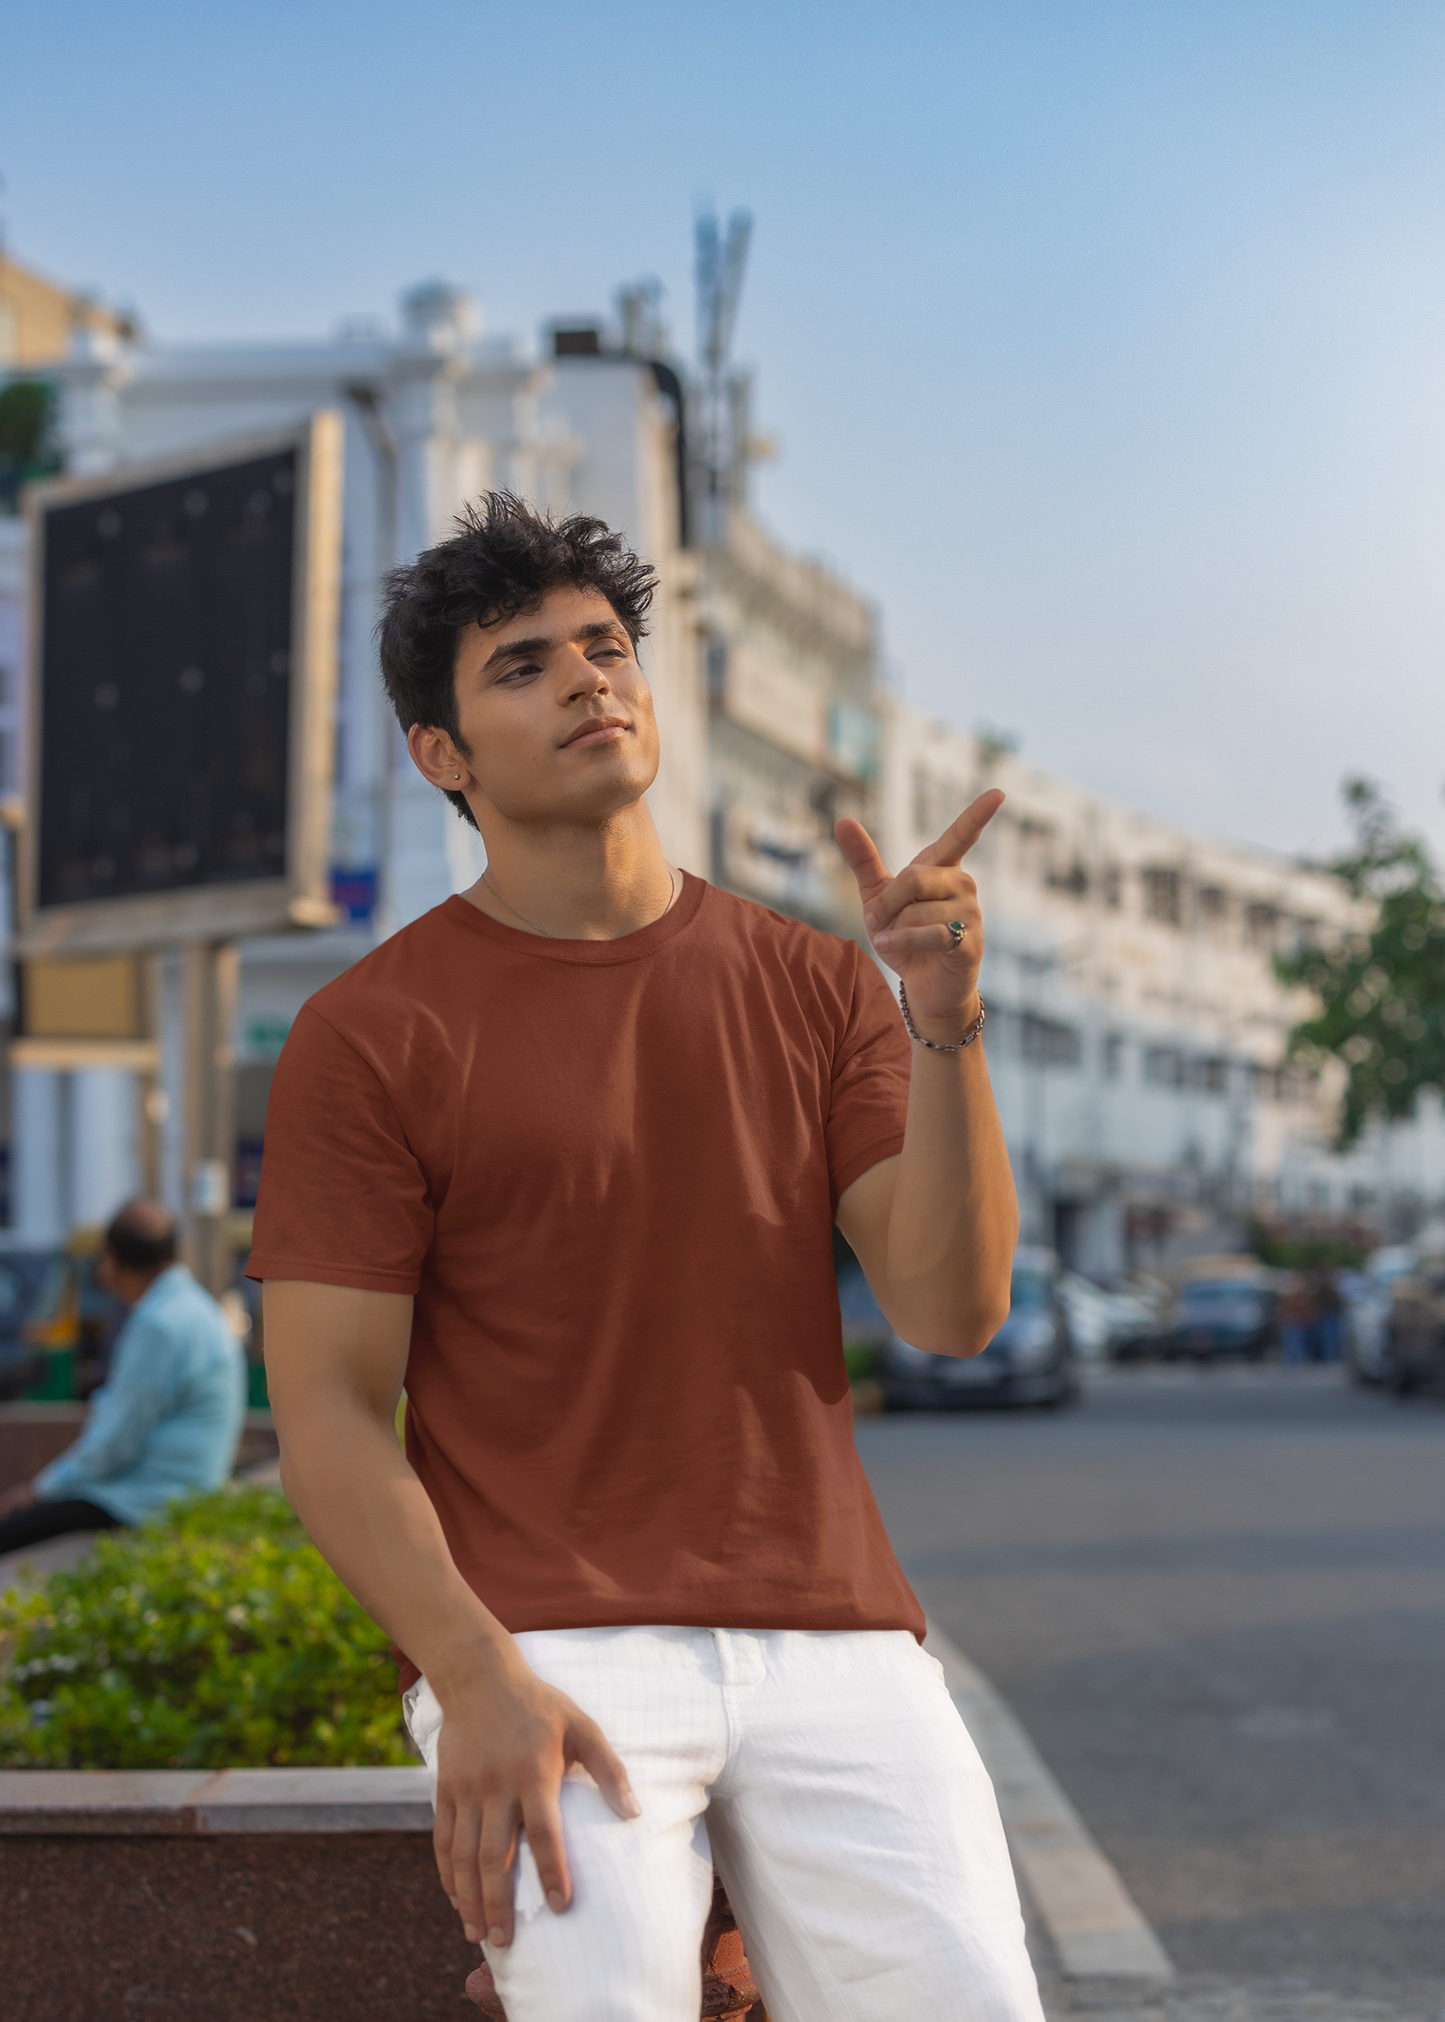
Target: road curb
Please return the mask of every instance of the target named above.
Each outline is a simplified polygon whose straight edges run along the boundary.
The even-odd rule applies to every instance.
[[[1174,1978],[1174,1969],[1160,1942],[1002,1696],[962,1652],[930,1620],[926,1648],[942,1664],[949,1689],[992,1779],[1014,1860],[1068,1978],[1163,1982]]]

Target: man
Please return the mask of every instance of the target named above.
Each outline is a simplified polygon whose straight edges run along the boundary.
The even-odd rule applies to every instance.
[[[652,698],[636,656],[655,577],[597,520],[550,521],[497,494],[390,582],[380,635],[383,677],[415,763],[485,839],[483,879],[396,934],[301,1010],[273,1081],[252,1273],[264,1279],[268,1375],[288,1495],[336,1571],[400,1646],[408,1725],[436,1780],[436,1860],[469,1938],[482,1940],[511,2022],[695,2022],[711,1862],[721,1871],[774,2022],[896,2022],[923,2015],[1040,2022],[994,1795],[921,1638],[923,1618],[889,1547],[854,1446],[832,1262],[835,1217],[899,1332],[941,1353],[977,1353],[1006,1315],[1017,1206],[978,1035],[979,905],[959,860],[1002,797],[985,793],[932,850],[892,878],[858,822],[838,824],[874,946],[905,984],[915,1040],[864,951],[726,894],[665,862],[644,797],[659,764]],[[392,1429],[406,1384],[405,1457]]]
[[[244,1352],[218,1304],[177,1260],[175,1226],[166,1211],[153,1201],[135,1200],[122,1207],[106,1230],[98,1271],[102,1283],[131,1310],[116,1340],[109,1379],[93,1394],[81,1436],[34,1478],[0,1497],[0,1554],[20,1550],[65,1532],[135,1525],[179,1492],[217,1487],[229,1476],[244,1418],[246,1386]]]

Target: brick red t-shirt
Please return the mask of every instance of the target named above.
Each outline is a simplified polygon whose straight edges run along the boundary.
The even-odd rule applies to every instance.
[[[673,909],[643,930],[612,941],[552,940],[509,929],[455,896],[388,940],[303,1006],[272,1081],[250,1275],[415,1294],[407,1387],[406,1447],[466,1581],[510,1630],[615,1624],[923,1630],[923,1615],[894,1558],[855,1449],[833,1270],[830,1228],[839,1195],[869,1167],[901,1150],[909,1070],[908,1044],[888,986],[861,949],[687,877]]]

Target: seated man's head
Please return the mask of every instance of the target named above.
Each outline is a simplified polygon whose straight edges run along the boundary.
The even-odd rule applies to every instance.
[[[174,1221],[165,1208],[153,1201],[138,1198],[122,1205],[106,1229],[97,1273],[103,1285],[128,1304],[135,1304],[155,1278],[176,1260],[177,1239]]]
[[[600,826],[641,800],[657,771],[658,745],[651,693],[635,654],[657,581],[654,572],[599,520],[576,516],[555,522],[506,493],[491,493],[461,516],[456,534],[390,575],[379,633],[382,676],[415,763],[472,825],[487,830],[493,817],[527,826]]]

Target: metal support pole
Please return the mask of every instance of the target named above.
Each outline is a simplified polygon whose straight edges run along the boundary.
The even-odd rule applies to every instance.
[[[158,1063],[136,1076],[138,1116],[137,1129],[138,1154],[137,1161],[140,1194],[147,1199],[159,1200],[162,1188],[161,1153],[161,1127],[166,1117],[166,1101]],[[161,962],[158,956],[144,955],[136,957],[139,1001],[139,1037],[159,1046],[162,1035],[161,1004]]]
[[[234,1034],[240,954],[235,943],[191,943],[183,950],[184,1120],[187,1249],[192,1270],[200,1283],[217,1296],[230,1286],[234,1264],[229,1248],[228,1219],[232,1204],[235,1121],[235,1061]]]

